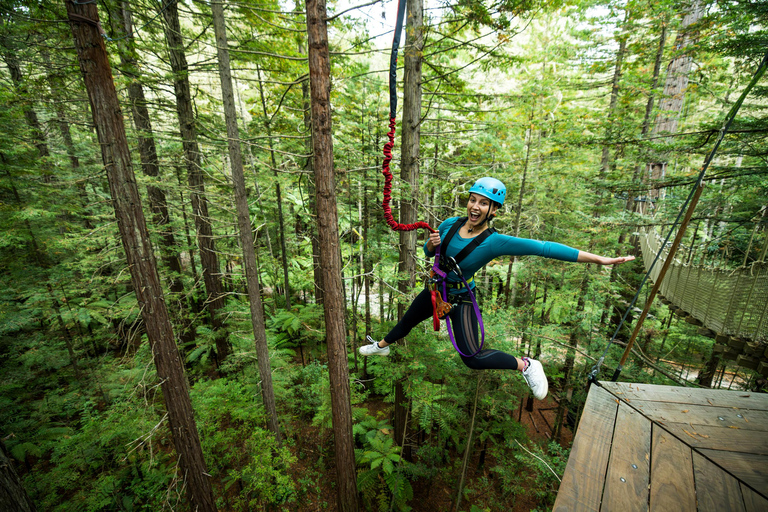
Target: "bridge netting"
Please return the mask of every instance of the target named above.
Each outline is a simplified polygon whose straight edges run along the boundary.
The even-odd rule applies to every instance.
[[[757,261],[736,269],[722,269],[684,263],[676,258],[669,267],[658,292],[676,306],[702,322],[704,326],[716,333],[755,341],[768,342],[768,261]],[[664,240],[651,228],[640,231],[640,243],[645,269],[648,271]],[[669,243],[649,276],[655,281],[668,254]]]

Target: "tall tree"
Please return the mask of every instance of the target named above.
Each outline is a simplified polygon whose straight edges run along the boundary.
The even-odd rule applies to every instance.
[[[104,41],[101,34],[96,3],[76,3],[72,0],[65,0],[66,7],[100,145],[116,218],[134,289],[145,325],[168,414],[169,422],[190,509],[202,511],[215,511],[216,507],[196,425],[183,365],[175,341],[141,204],[123,120]]]
[[[172,71],[177,113],[184,154],[200,258],[207,298],[206,303],[210,312],[219,363],[228,355],[230,349],[218,310],[224,306],[224,295],[218,256],[216,250],[208,208],[197,129],[192,100],[188,68],[176,1],[170,0],[162,9],[165,25],[165,33]]]
[[[138,63],[133,42],[133,27],[132,14],[126,1],[121,1],[118,18],[122,21],[122,30],[126,36],[118,44],[122,71],[130,80],[127,89],[133,122],[137,133],[138,147],[142,171],[148,177],[157,179],[160,175],[160,169],[153,129],[143,87],[140,80]],[[153,215],[153,222],[160,228],[163,259],[171,273],[170,290],[176,294],[181,294],[184,289],[181,277],[182,271],[179,251],[172,228],[165,192],[158,185],[150,183],[147,188],[150,209]]]
[[[675,42],[676,54],[668,66],[664,88],[659,106],[659,111],[651,131],[652,134],[674,134],[678,128],[678,122],[682,113],[685,96],[689,81],[689,74],[693,61],[690,51],[697,38],[697,31],[694,26],[703,15],[703,8],[699,0],[693,0],[684,16],[681,29],[676,38]],[[658,181],[666,175],[666,155],[659,155],[655,162],[649,162],[649,173],[651,180]],[[654,198],[658,197],[658,190],[651,190],[649,197]]]
[[[422,66],[424,42],[423,27],[423,0],[407,0],[406,35],[404,50],[404,85],[401,146],[401,183],[406,191],[402,196],[400,203],[399,223],[404,224],[416,223],[417,215],[420,151],[422,82]],[[416,231],[399,231],[399,272],[403,277],[399,283],[399,291],[404,295],[410,294],[415,284],[416,272]],[[394,430],[396,442],[403,444],[407,428],[407,403],[402,380],[398,380],[395,385],[395,407]],[[400,317],[404,314],[406,303],[399,303],[397,312]],[[403,454],[409,459],[409,450]]]
[[[268,427],[275,435],[277,442],[281,444],[281,435],[277,416],[269,356],[258,272],[254,248],[254,242],[246,191],[240,140],[232,81],[226,26],[222,2],[213,0],[211,4],[216,41],[218,64],[224,108],[230,164],[234,188],[237,215],[246,279],[247,291],[250,307],[250,314],[255,341],[263,401],[268,414]]]
[[[352,428],[351,401],[346,344],[345,307],[341,276],[340,246],[333,160],[333,142],[331,124],[330,83],[330,60],[328,42],[326,0],[307,0],[306,5],[313,152],[320,261],[324,291],[324,311],[332,404],[331,402],[335,450],[338,511],[355,512],[359,509]]]

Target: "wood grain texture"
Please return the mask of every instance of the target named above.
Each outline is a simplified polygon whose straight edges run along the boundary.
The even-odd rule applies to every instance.
[[[745,508],[746,512],[764,512],[768,510],[768,498],[764,497],[745,485],[741,484],[742,495],[744,500]]]
[[[720,512],[724,511],[735,512],[741,512],[745,510],[742,494],[738,480],[708,459],[698,453],[694,452],[693,457],[694,474],[699,512]]]
[[[720,428],[749,430],[753,431],[768,432],[768,412],[733,408],[655,402],[649,401],[635,401],[630,404],[653,421],[663,424],[674,423],[685,423],[696,426],[701,425]]]
[[[648,491],[650,472],[651,423],[648,419],[625,404],[621,404],[618,411],[614,433],[614,441],[610,456],[603,496],[603,509],[618,510],[625,512],[648,511]]]
[[[768,395],[759,393],[730,391],[726,390],[685,388],[680,387],[619,382],[601,382],[605,389],[624,398],[628,399],[630,403],[635,400],[651,400],[657,402],[663,402],[692,404],[719,407],[735,407],[747,409],[768,411]]]
[[[650,486],[650,511],[664,512],[673,510],[683,512],[696,510],[696,496],[695,492],[691,449],[674,436],[655,424],[652,429],[651,470],[652,480]]]
[[[682,441],[694,448],[719,450],[723,451],[740,452],[764,455],[768,455],[768,435],[753,430],[737,429],[722,427],[713,427],[705,425],[699,425],[688,423],[666,423],[665,428],[675,435]]]
[[[587,398],[561,486],[553,510],[558,512],[571,511],[599,511],[613,435],[618,403],[611,394],[597,386],[593,386]]]
[[[762,455],[743,453],[718,451],[705,449],[699,451],[705,456],[716,462],[728,472],[753,489],[768,499],[768,456]]]

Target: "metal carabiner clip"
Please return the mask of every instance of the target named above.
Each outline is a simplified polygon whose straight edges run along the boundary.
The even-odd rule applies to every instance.
[[[447,272],[453,272],[460,277],[463,275],[460,267],[456,261],[453,257],[446,257],[446,267]]]

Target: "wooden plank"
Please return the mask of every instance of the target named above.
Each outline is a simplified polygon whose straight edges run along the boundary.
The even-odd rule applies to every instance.
[[[768,456],[745,453],[727,452],[705,449],[701,449],[700,452],[707,457],[714,461],[724,469],[762,495],[767,498],[768,490]]]
[[[768,498],[762,496],[747,486],[742,483],[741,488],[745,506],[746,512],[764,512],[768,510]]]
[[[733,408],[718,407],[684,404],[643,401],[630,401],[631,406],[637,409],[651,420],[662,424],[673,423],[687,423],[693,426],[706,425],[706,426],[755,431],[768,432],[768,411],[757,411]]]
[[[573,511],[599,511],[606,469],[610,452],[618,404],[612,395],[600,387],[593,385],[589,392],[564,474],[553,510],[558,512]]]
[[[745,512],[745,507],[739,481],[699,453],[693,452],[694,475],[696,488],[696,496],[698,504],[698,512]]]
[[[650,512],[667,512],[673,510],[683,512],[696,511],[696,497],[695,492],[691,449],[671,434],[654,424],[652,430],[651,464],[650,505]]]
[[[768,411],[768,394],[752,392],[689,388],[646,384],[640,384],[617,382],[601,382],[604,388],[622,398],[626,398],[631,403],[635,400],[648,400],[660,402],[667,402],[696,405],[703,405],[721,407],[736,407],[746,409]]]
[[[664,428],[674,434],[683,442],[694,448],[706,448],[715,450],[752,453],[763,455],[768,455],[768,435],[760,431],[717,427],[713,427],[705,425],[694,425],[690,423],[665,423]]]
[[[642,512],[648,510],[648,491],[650,464],[651,422],[641,414],[623,403],[619,406],[614,433],[614,440],[609,461],[602,503],[602,510],[615,510],[623,512]]]

